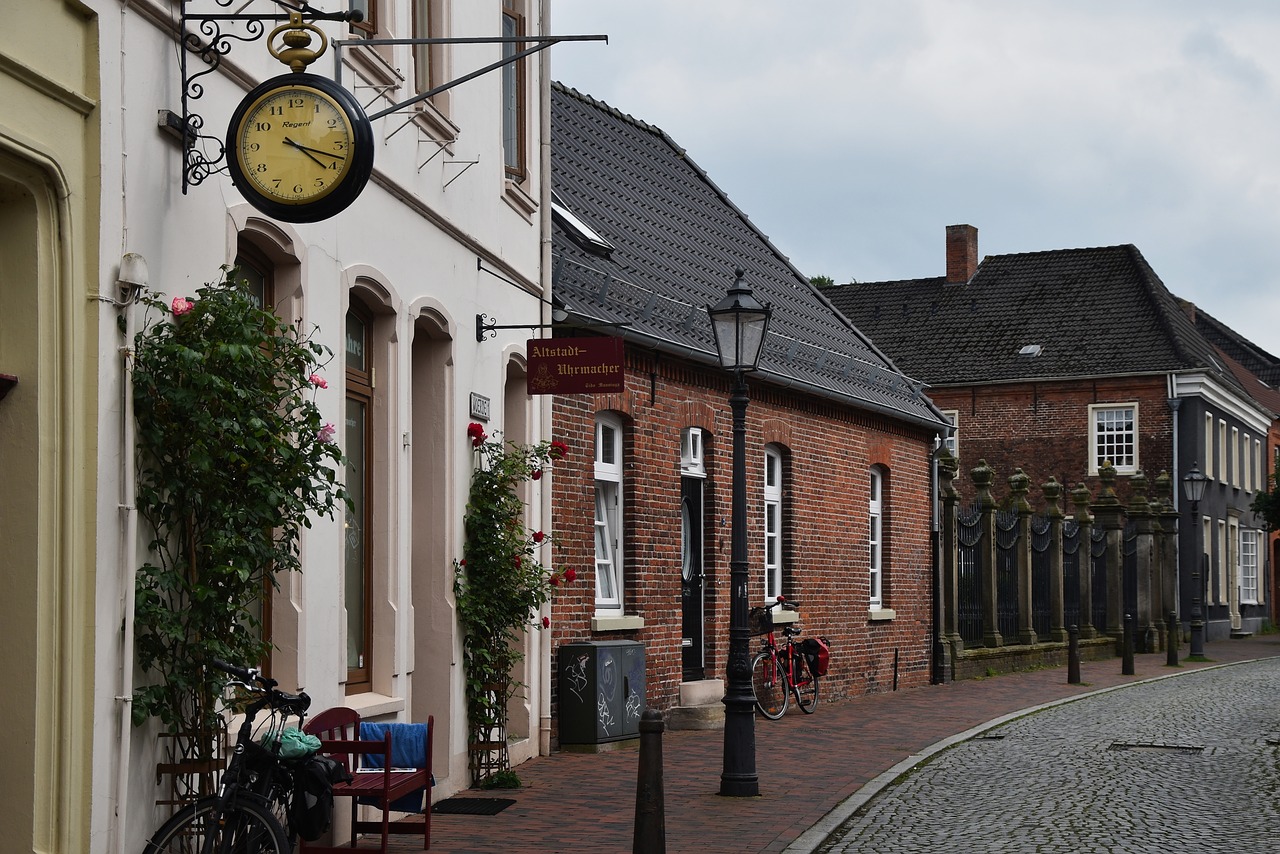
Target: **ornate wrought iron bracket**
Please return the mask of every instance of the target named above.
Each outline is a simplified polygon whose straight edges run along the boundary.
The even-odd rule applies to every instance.
[[[190,108],[193,102],[204,95],[203,77],[217,71],[224,56],[229,54],[234,42],[251,43],[267,35],[267,22],[288,22],[291,13],[300,14],[307,24],[319,20],[355,22],[364,19],[361,11],[323,12],[312,7],[305,1],[272,0],[281,10],[273,14],[242,14],[226,12],[196,11],[189,8],[198,0],[182,0],[178,34],[184,49],[180,52],[181,94],[181,116],[176,116],[168,111],[161,111],[161,125],[180,139],[184,158],[182,190],[185,195],[188,187],[200,184],[208,177],[226,170],[223,136],[204,133],[204,118]],[[218,8],[228,9],[240,0],[211,0]],[[193,70],[190,61],[193,57],[199,62]],[[244,24],[233,31],[227,25]]]

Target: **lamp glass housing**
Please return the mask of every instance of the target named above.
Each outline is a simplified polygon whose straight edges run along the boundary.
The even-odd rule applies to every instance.
[[[1201,500],[1207,486],[1208,478],[1199,471],[1197,462],[1193,462],[1192,468],[1182,479],[1184,494],[1188,501],[1195,505]]]
[[[736,279],[726,295],[715,305],[707,309],[711,321],[719,359],[723,368],[734,371],[752,371],[757,370],[772,313],[771,307],[755,299],[750,288],[745,284],[742,271],[738,271]]]

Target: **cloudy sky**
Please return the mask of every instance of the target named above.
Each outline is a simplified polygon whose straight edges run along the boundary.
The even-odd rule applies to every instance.
[[[1280,352],[1280,1],[1263,0],[644,0],[552,0],[554,34],[609,34],[609,43],[564,43],[551,49],[554,78],[668,132],[805,274],[864,281],[943,275],[945,225],[965,222],[979,228],[979,255],[1123,244],[1136,245],[1172,292],[1195,303],[1271,353]]]

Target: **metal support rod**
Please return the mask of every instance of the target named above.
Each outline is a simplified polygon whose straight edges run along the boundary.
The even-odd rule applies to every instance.
[[[754,724],[754,695],[752,687],[749,648],[746,486],[746,411],[749,399],[747,384],[740,368],[735,373],[735,381],[729,401],[732,414],[733,480],[732,487],[730,581],[730,634],[727,689],[723,699],[725,710],[723,765],[719,795],[747,798],[759,795]]]

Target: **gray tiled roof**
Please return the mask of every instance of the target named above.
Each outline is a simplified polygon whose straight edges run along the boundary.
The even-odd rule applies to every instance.
[[[944,277],[893,282],[855,283],[824,289],[830,300],[907,372],[933,385],[968,384],[1037,378],[1054,379],[1202,369],[1214,372],[1230,385],[1238,385],[1134,245],[988,256],[967,284],[947,284]],[[1039,355],[1021,355],[1022,348],[1038,346]]]
[[[756,298],[773,306],[774,313],[757,378],[915,422],[936,425],[942,420],[919,384],[905,377],[818,292],[681,149],[662,131],[561,84],[552,84],[552,176],[555,193],[567,208],[616,248],[605,258],[577,244],[558,220],[554,236],[553,294],[577,319],[631,323],[619,333],[631,341],[708,364],[718,363],[706,307],[722,298],[733,281],[735,268],[742,268]]]
[[[1273,388],[1280,386],[1280,360],[1193,304],[1183,300],[1178,300],[1184,309],[1189,311],[1197,330],[1217,348],[1244,367],[1255,376]]]

